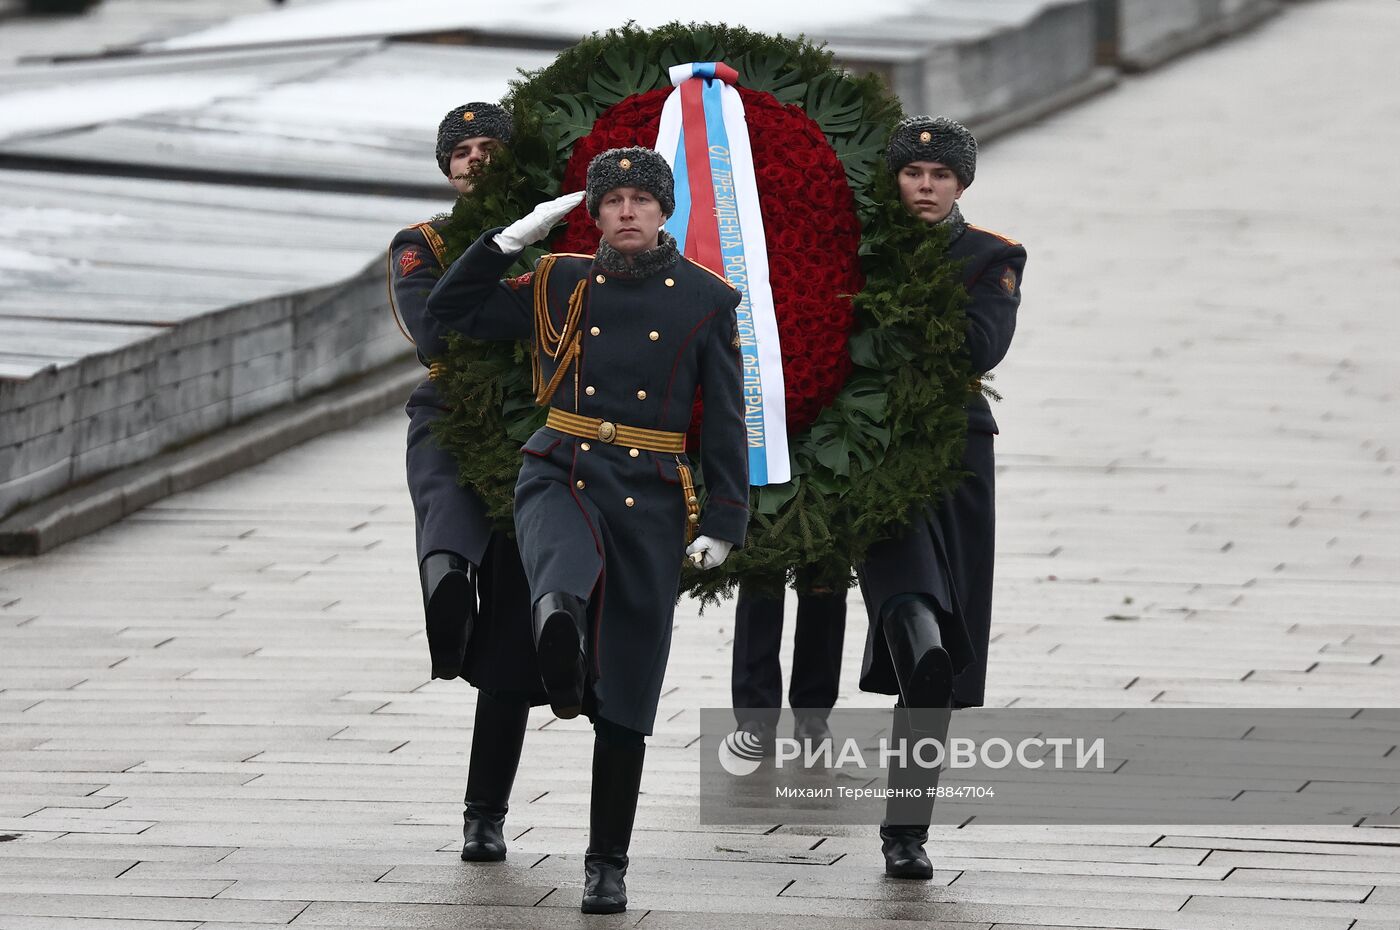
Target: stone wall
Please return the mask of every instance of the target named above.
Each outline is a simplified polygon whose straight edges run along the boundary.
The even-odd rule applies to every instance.
[[[73,365],[47,369],[26,380],[0,381],[0,517],[30,502],[220,430],[258,414],[307,397],[410,354],[411,348],[386,309],[385,268],[382,257],[348,280],[329,286],[303,290],[233,307],[182,322],[158,336],[112,352],[90,356]]]
[[[1101,0],[1099,11],[1112,60],[1126,71],[1139,71],[1149,69],[1181,54],[1237,32],[1276,12],[1280,6],[1278,0]]]

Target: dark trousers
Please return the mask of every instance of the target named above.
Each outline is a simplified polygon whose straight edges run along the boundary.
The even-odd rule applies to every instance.
[[[779,657],[783,625],[784,595],[774,598],[758,597],[741,587],[737,598],[732,671],[732,701],[739,724],[754,721],[777,725],[782,704],[782,671]],[[823,593],[799,594],[788,702],[792,708],[816,709],[824,716],[837,700],[846,617],[846,590]]]

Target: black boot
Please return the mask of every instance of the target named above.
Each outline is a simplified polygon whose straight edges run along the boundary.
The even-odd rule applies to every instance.
[[[425,609],[426,627],[432,665],[432,678],[454,679],[460,676],[468,642],[474,625],[476,610],[474,567],[459,555],[448,551],[435,551],[424,558],[420,570]]]
[[[825,742],[833,740],[833,735],[826,717],[815,714],[803,714],[795,717],[793,735],[794,740],[801,744],[808,745],[814,748]]]
[[[931,605],[921,598],[901,601],[882,613],[883,632],[890,652],[903,706],[910,708],[946,708],[951,704],[953,672],[950,656],[943,644],[936,614]]]
[[[585,884],[581,908],[583,913],[596,914],[620,913],[627,909],[625,877],[629,862],[628,851],[635,816],[646,745],[620,745],[595,738],[592,774],[590,821],[590,841],[585,857]]]
[[[891,877],[903,879],[930,880],[933,875],[933,869],[924,847],[928,837],[928,828],[905,825],[893,826],[882,824],[880,830],[881,846],[885,861],[885,873]]]
[[[580,714],[586,678],[585,653],[586,634],[585,603],[573,595],[561,592],[543,594],[535,604],[533,611],[533,633],[541,675],[551,707],[556,716],[563,719],[572,719]]]
[[[476,710],[468,778],[465,797],[462,860],[483,862],[500,861],[507,857],[503,828],[510,793],[518,767],[529,710],[529,700],[523,696],[495,697],[480,690]]]
[[[909,709],[895,706],[890,745],[905,747],[904,763],[898,755],[892,761],[888,779],[890,788],[907,790],[916,787],[922,789],[920,797],[892,797],[887,800],[885,821],[880,825],[880,836],[886,874],[894,878],[924,880],[932,879],[933,869],[925,850],[940,770],[920,768],[912,748],[916,740],[932,738],[946,744],[950,709]]]

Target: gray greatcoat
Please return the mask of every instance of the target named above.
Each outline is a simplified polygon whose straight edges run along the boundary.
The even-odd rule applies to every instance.
[[[986,398],[979,394],[968,404],[968,436],[961,467],[970,474],[951,492],[914,510],[908,525],[871,547],[858,573],[870,621],[860,682],[862,690],[897,695],[898,688],[879,618],[882,606],[893,596],[906,593],[926,594],[936,600],[947,622],[940,626],[956,672],[952,697],[957,708],[983,705],[991,619],[995,526],[993,435],[998,431]],[[969,296],[966,346],[974,372],[985,373],[995,367],[1007,353],[1014,332],[1026,253],[1022,245],[978,227],[958,225],[949,244],[948,259],[963,262],[962,279]]]
[[[652,730],[667,661],[688,520],[680,467],[691,465],[685,454],[644,451],[595,438],[583,439],[545,426],[526,442],[515,497],[516,530],[533,600],[549,592],[565,592],[590,602],[589,665],[591,689],[584,706],[587,713],[647,734]],[[701,455],[705,497],[698,533],[741,545],[747,525],[747,452],[735,310],[741,296],[723,279],[674,253],[644,277],[630,278],[588,256],[567,255],[555,257],[544,294],[550,327],[563,331],[571,296],[581,281],[580,356],[549,402],[553,408],[626,426],[679,433],[689,429],[697,389],[704,397]],[[479,340],[535,340],[543,384],[554,376],[559,363],[539,351],[532,280],[501,278],[519,254],[499,252],[491,240],[497,230],[490,230],[448,269],[428,300],[428,309],[440,322]]]
[[[429,376],[415,388],[406,406],[409,422],[406,459],[407,478],[415,513],[417,555],[420,563],[430,552],[450,551],[477,566],[478,615],[461,674],[469,683],[492,692],[526,692],[536,704],[546,702],[529,630],[529,594],[516,544],[507,535],[494,531],[484,503],[475,491],[458,483],[458,462],[432,434],[432,425],[449,409]],[[445,221],[439,220],[402,229],[390,245],[390,272],[395,306],[424,366],[446,351],[445,330],[427,311],[427,298],[444,271],[442,242],[439,231]]]

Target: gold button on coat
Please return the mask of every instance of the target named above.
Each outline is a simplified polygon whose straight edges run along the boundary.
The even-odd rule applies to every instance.
[[[591,335],[596,336],[600,335],[601,331],[599,327],[593,326],[590,330]]]
[[[674,287],[675,283],[673,278],[669,277],[665,279],[665,285],[668,287]]]
[[[581,490],[585,488],[585,482],[581,479],[576,481],[576,488]]]
[[[590,385],[585,388],[585,393],[590,396],[593,396],[596,392],[595,387]]]
[[[633,497],[628,497],[624,500],[627,507],[632,507],[635,505],[635,501]]]
[[[644,390],[637,390],[637,398],[640,400],[645,400],[647,396],[647,392]]]
[[[651,341],[658,341],[660,337],[659,331],[652,331],[648,334]]]
[[[603,274],[598,274],[595,278],[596,283],[600,284],[605,283],[606,278]]]
[[[583,452],[590,451],[591,445],[587,442],[583,442],[579,445]]]
[[[631,448],[633,449],[629,449],[629,456],[635,458],[639,457],[639,450],[635,448]]]

